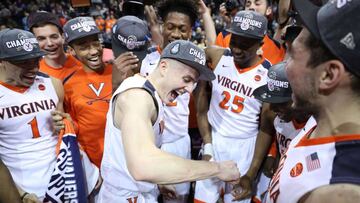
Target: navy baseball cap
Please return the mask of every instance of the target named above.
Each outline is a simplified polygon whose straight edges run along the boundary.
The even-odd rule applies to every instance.
[[[204,50],[198,47],[193,43],[189,41],[181,40],[175,40],[169,44],[163,49],[162,53],[161,58],[169,58],[174,59],[187,65],[195,69],[196,69],[200,76],[199,77],[200,80],[206,80],[210,81],[215,79],[215,76],[213,72],[206,64],[206,59]]]
[[[38,58],[46,54],[41,51],[38,42],[35,37],[31,32],[23,30],[17,29],[6,29],[1,31],[0,32],[0,59],[8,61],[22,61],[22,60]]]
[[[146,22],[134,16],[125,16],[117,20],[112,29],[112,49],[114,53],[115,59],[121,54],[127,51],[131,51],[138,56],[141,62],[145,57],[147,52],[148,44],[150,33]]]
[[[241,11],[237,12],[232,21],[230,27],[227,31],[233,34],[249,38],[258,39],[260,40],[264,38],[264,37],[267,32],[267,24],[268,22],[266,18],[262,15],[254,11],[247,10],[245,11]]]
[[[93,18],[91,17],[77,17],[75,18],[70,20],[65,24],[63,28],[65,37],[65,39],[67,43],[71,43],[72,41],[93,35],[100,34],[101,32],[98,28]]]
[[[313,36],[322,41],[329,50],[344,63],[350,72],[360,77],[360,30],[360,0],[330,0],[325,4],[323,6],[319,7],[306,0],[294,0],[293,3],[298,12],[303,23]]]
[[[292,90],[289,82],[286,75],[285,62],[281,62],[271,67],[270,68],[268,72],[268,80],[266,85],[261,86],[254,90],[253,94],[255,98],[261,101],[268,103],[283,103],[288,102],[292,100]]]

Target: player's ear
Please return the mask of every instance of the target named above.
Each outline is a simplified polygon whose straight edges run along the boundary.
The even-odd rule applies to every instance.
[[[74,49],[71,45],[68,45],[67,47],[68,51],[72,56],[76,56],[76,53]]]
[[[337,86],[341,85],[341,82],[344,81],[344,77],[348,74],[344,66],[341,61],[337,60],[329,60],[320,65],[322,69],[319,80],[319,91],[324,94],[329,94],[334,90],[335,90]]]
[[[160,60],[158,67],[160,71],[160,73],[163,77],[165,75],[168,70],[169,65],[169,61],[165,59],[161,59],[163,60]]]

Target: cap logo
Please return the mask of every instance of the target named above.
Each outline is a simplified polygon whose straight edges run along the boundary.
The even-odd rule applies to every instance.
[[[82,31],[86,32],[90,32],[93,28],[94,30],[96,26],[95,21],[87,20],[80,19],[80,22],[78,22],[70,26],[71,31],[78,30],[78,32],[82,32]]]
[[[126,38],[120,35],[117,35],[118,40],[125,46],[128,48],[126,49],[132,50],[141,46],[144,46],[146,43],[145,39],[144,41],[138,41],[136,36],[135,35],[131,35]]]
[[[240,23],[241,27],[241,29],[246,30],[251,26],[254,26],[260,29],[262,28],[262,22],[252,19],[252,15],[250,14],[246,15],[243,16],[245,17],[239,16],[235,16],[233,22],[238,23]],[[246,16],[248,16],[251,15],[251,18],[247,18]],[[248,25],[243,25],[246,24]]]
[[[179,51],[180,44],[178,43],[176,44],[171,48],[170,53],[173,54],[177,54]]]
[[[337,8],[340,8],[346,5],[349,0],[337,0]]]
[[[33,50],[33,45],[27,42],[25,44],[24,42],[23,48],[24,50],[29,52]]]
[[[136,36],[132,35],[131,34],[128,38],[127,43],[127,48],[131,50],[135,48],[137,40]]]
[[[190,48],[189,53],[191,55],[195,56],[194,61],[202,65],[206,65],[205,64],[206,59],[204,53],[201,51],[194,48]]]
[[[280,88],[285,88],[285,89],[289,87],[289,82],[285,81],[275,80],[277,79],[272,79],[269,77],[267,82],[269,90],[272,91],[277,90],[275,91],[280,91]]]
[[[242,24],[241,22],[240,28],[243,30],[248,30],[249,28],[249,23],[243,22]]]
[[[5,42],[7,48],[11,49],[12,48],[16,48],[18,51],[22,49],[28,52],[32,51],[34,47],[33,43],[34,44],[36,44],[38,43],[36,39],[37,38],[28,38],[24,35],[21,33],[20,33],[17,40],[14,40]]]
[[[351,32],[349,33],[344,37],[340,40],[341,43],[345,45],[348,49],[354,50],[356,46],[354,39],[354,37],[352,33]]]
[[[112,33],[115,34],[116,33],[117,25],[115,24],[112,28]]]
[[[268,76],[269,78],[276,79],[276,72],[274,71],[269,71]]]

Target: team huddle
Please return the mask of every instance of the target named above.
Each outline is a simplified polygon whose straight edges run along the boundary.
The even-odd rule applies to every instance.
[[[252,202],[283,203],[294,202],[360,202],[360,156],[360,129],[359,112],[360,62],[359,1],[280,0],[278,9],[295,10],[297,15],[289,17],[277,27],[282,39],[273,39],[269,32],[272,0],[227,1],[220,6],[220,11],[227,12],[223,19],[228,19],[225,30],[217,34],[210,10],[203,1],[183,0],[160,0],[156,6],[144,6],[146,20],[132,15],[125,15],[116,21],[111,30],[111,58],[106,58],[100,31],[93,17],[83,16],[70,19],[63,26],[54,14],[43,11],[32,13],[28,19],[29,31],[13,28],[0,30],[0,178],[2,185],[0,191],[0,202],[115,202],[124,203],[175,202],[179,203]],[[192,145],[189,133],[189,118],[191,113],[195,114],[202,141],[201,160],[191,160]],[[206,49],[190,41],[193,27],[200,18],[206,39]],[[225,8],[229,2],[235,3],[234,9]],[[143,5],[142,1],[125,1]],[[192,99],[196,108],[190,109]]]

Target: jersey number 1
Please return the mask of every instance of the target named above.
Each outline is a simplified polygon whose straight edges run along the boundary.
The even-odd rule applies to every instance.
[[[31,127],[32,132],[33,136],[33,138],[37,138],[41,136],[40,135],[37,122],[36,117],[35,117],[29,122],[28,123]]]

